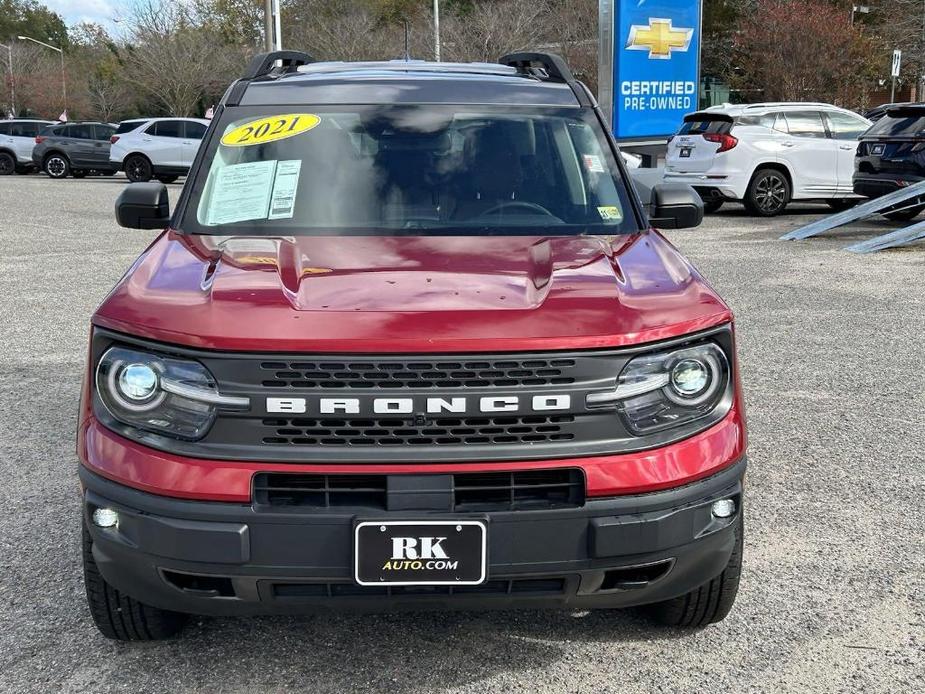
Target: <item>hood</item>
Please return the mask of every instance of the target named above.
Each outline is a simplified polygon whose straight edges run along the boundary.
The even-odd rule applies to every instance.
[[[612,347],[667,338],[710,327],[732,318],[726,306],[675,248],[657,232],[615,237],[574,236],[570,237],[233,237],[184,235],[168,230],[145,251],[98,309],[94,324],[142,337],[196,347],[244,351],[307,352],[475,352]]]

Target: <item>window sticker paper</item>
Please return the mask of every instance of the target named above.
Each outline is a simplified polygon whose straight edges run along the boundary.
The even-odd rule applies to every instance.
[[[231,165],[218,170],[213,190],[210,198],[207,217],[210,225],[228,224],[243,221],[267,218],[277,161],[270,160],[258,162]]]
[[[605,221],[618,222],[622,221],[623,218],[621,210],[615,206],[602,206],[597,208],[601,219]]]
[[[293,218],[296,195],[300,176],[301,160],[278,161],[276,169],[272,195],[267,219],[289,219]]]
[[[585,165],[588,171],[594,173],[604,173],[605,169],[599,156],[595,155],[583,155]]]

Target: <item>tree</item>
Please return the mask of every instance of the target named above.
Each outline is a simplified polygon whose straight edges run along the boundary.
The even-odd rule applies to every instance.
[[[35,0],[0,0],[0,41],[5,43],[7,39],[20,35],[25,35],[61,47],[67,47],[69,39],[67,29],[61,17],[39,3]]]
[[[264,0],[192,0],[192,5],[199,23],[204,30],[219,37],[223,44],[233,44],[258,47],[262,42],[264,22]]]
[[[179,116],[190,116],[203,113],[207,102],[215,102],[227,86],[241,71],[252,48],[224,43],[219,33],[199,25],[194,6],[180,0],[149,0],[136,6],[129,43],[121,53],[127,80],[155,103],[164,114]]]
[[[925,0],[881,0],[872,9],[870,17],[882,39],[879,53],[880,77],[889,77],[891,57],[893,49],[903,50],[902,67],[902,74],[913,76],[912,81],[917,86],[917,100],[922,100],[925,93]]]
[[[862,106],[876,72],[876,51],[872,41],[856,26],[851,24],[850,14],[824,0],[759,0],[740,22],[733,46],[736,75],[733,79],[735,86],[759,90],[763,101],[823,101],[850,106]]]
[[[74,103],[70,108],[74,114],[103,121],[111,121],[118,115],[124,115],[132,106],[131,90],[125,79],[123,64],[119,56],[118,47],[101,25],[82,22],[71,30],[72,47],[69,56],[69,63],[76,76],[71,78]]]

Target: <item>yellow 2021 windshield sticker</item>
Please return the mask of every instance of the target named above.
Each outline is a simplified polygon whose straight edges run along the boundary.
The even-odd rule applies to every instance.
[[[273,142],[295,136],[308,131],[320,124],[321,119],[318,115],[302,113],[303,114],[288,114],[271,116],[248,122],[236,127],[222,137],[220,144],[231,147],[248,146]]]

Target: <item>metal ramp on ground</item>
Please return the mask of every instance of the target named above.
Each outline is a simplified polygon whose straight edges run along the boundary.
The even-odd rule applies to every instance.
[[[783,240],[801,240],[815,236],[875,214],[892,207],[897,212],[923,204],[917,200],[914,205],[910,204],[902,208],[901,203],[925,196],[925,180],[913,185],[866,202],[844,211],[833,214],[790,232],[780,237]],[[897,233],[892,232],[869,242]],[[914,226],[898,231],[906,231],[919,225]],[[902,243],[910,243],[910,240]],[[858,246],[863,244],[854,244]],[[892,246],[883,246],[887,248]]]
[[[910,244],[925,238],[925,222],[919,222],[910,226],[900,229],[848,246],[844,250],[857,253],[869,253]]]

